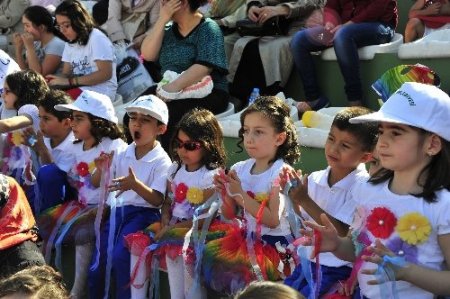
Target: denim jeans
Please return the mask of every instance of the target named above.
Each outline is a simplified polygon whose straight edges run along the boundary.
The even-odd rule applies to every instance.
[[[394,35],[394,31],[390,26],[377,22],[367,22],[344,25],[336,32],[333,42],[339,66],[345,82],[345,90],[348,101],[363,101],[363,95],[360,74],[358,48],[370,45],[380,44],[390,42]],[[312,101],[317,99],[322,96],[318,83],[312,55],[311,52],[324,50],[329,47],[318,43],[312,37],[317,28],[312,28],[299,31],[294,36],[291,42],[291,50],[293,55],[296,68],[300,75],[304,88],[305,95],[307,101]]]

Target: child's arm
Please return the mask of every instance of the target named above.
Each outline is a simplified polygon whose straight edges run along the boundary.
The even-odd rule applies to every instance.
[[[233,198],[235,202],[254,217],[256,218],[260,208],[261,204],[254,199],[250,197],[247,193],[243,191],[240,181],[236,173],[233,169],[228,175],[228,180],[231,194],[237,194]],[[280,201],[279,194],[279,186],[273,187],[269,194],[268,205],[264,208],[261,221],[263,224],[270,228],[276,228],[280,224],[279,213],[279,207]]]
[[[20,116],[16,116],[9,118],[0,120],[0,133],[5,133],[13,131],[19,129],[25,128],[25,127],[33,125],[33,122],[30,117],[29,117],[25,115],[18,115]]]
[[[437,295],[450,295],[450,270],[436,270],[425,268],[415,264],[409,263],[404,267],[395,266],[388,262],[387,267],[394,271],[396,280],[401,280],[406,281],[420,288]],[[363,256],[363,260],[378,264],[381,263],[385,255],[392,256],[396,256],[377,239],[374,246],[368,249],[375,254],[368,256]],[[450,234],[438,235],[438,242],[445,258],[447,269],[450,269]],[[375,273],[376,269],[364,269],[361,273],[372,275]],[[368,281],[369,284],[375,285],[381,283],[376,280]]]
[[[293,169],[289,168],[284,168],[280,176],[283,187],[283,180],[297,180],[297,187],[290,188],[289,193],[289,197],[293,204],[295,212],[299,214],[302,207],[318,224],[322,225],[320,215],[324,213],[327,215],[331,222],[338,232],[339,236],[343,237],[347,236],[349,229],[349,225],[338,220],[322,210],[322,208],[313,200],[309,197],[308,192],[308,180],[306,175],[303,180],[301,175]]]
[[[313,229],[318,231],[321,235],[320,249],[319,252],[331,252],[340,259],[352,262],[355,260],[355,249],[351,240],[350,236],[342,237],[339,236],[336,229],[326,214],[321,214],[320,219],[323,226],[313,222],[305,221],[305,225]],[[302,233],[312,238],[313,236],[313,231],[309,230],[302,230]],[[311,241],[311,244],[305,244],[308,245],[314,245]]]
[[[129,175],[125,177],[121,177],[113,179],[112,182],[113,183],[110,187],[110,191],[118,191],[116,197],[120,196],[124,192],[129,190],[133,190],[135,192],[146,201],[154,206],[160,206],[163,201],[164,197],[160,192],[153,189],[147,186],[135,176],[134,172],[130,166],[129,169]]]

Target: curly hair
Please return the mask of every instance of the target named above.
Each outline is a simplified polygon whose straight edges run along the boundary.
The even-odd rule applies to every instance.
[[[38,102],[46,95],[49,90],[49,88],[43,76],[40,74],[32,70],[24,70],[9,74],[5,79],[5,81],[9,88],[11,92],[17,96],[17,99],[14,104],[14,108],[17,110],[21,107],[26,104],[32,104],[37,106]]]
[[[92,146],[97,146],[103,138],[107,137],[113,140],[117,139],[121,139],[125,141],[125,136],[121,128],[117,124],[105,119],[92,115],[93,114],[82,112],[87,115],[91,125],[90,133],[94,138],[96,142]],[[75,140],[74,143],[82,142],[82,140]]]
[[[290,117],[290,107],[280,99],[274,96],[259,96],[253,104],[248,107],[240,116],[241,127],[239,131],[239,135],[240,141],[238,142],[238,146],[243,152],[242,144],[244,140],[243,133],[244,119],[245,121],[246,116],[252,113],[260,113],[265,117],[270,120],[276,132],[279,133],[286,132],[286,139],[284,143],[279,146],[274,157],[270,162],[274,162],[278,159],[282,159],[289,164],[295,163],[300,157],[300,149],[296,130],[292,120]]]
[[[90,35],[92,31],[95,27],[95,22],[89,13],[80,1],[76,0],[66,0],[61,3],[55,10],[55,15],[65,16],[70,19],[71,26],[77,34],[76,40],[69,42],[73,43],[77,42],[81,45],[87,45]]]
[[[225,167],[225,162],[226,158],[225,149],[223,142],[223,134],[220,126],[215,116],[208,110],[195,108],[184,114],[182,118],[178,123],[172,136],[170,144],[170,152],[173,159],[175,161],[181,166],[181,160],[174,147],[174,143],[177,138],[179,132],[182,131],[193,140],[200,142],[203,146],[204,153],[201,162],[206,168],[210,170],[221,167]]]
[[[51,267],[47,265],[42,266],[34,266],[20,271],[1,281],[0,284],[0,297],[4,297],[19,294],[29,296],[38,299],[45,299],[49,298],[56,299],[68,299],[69,295],[64,282],[62,276]]]
[[[257,299],[261,298],[282,299],[304,299],[305,297],[296,290],[286,285],[269,281],[256,281],[251,283],[244,289],[237,294],[233,299]]]

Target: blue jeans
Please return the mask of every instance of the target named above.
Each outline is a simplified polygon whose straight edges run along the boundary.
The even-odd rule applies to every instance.
[[[125,245],[124,238],[128,234],[143,230],[149,225],[160,220],[160,210],[156,209],[127,205],[122,208],[117,208],[115,217],[116,219],[115,242],[112,254],[113,265],[112,270],[114,275],[116,290],[116,298],[120,299],[131,298],[130,283],[130,253],[128,249]],[[89,285],[89,296],[96,299],[104,297],[106,261],[107,257],[108,238],[110,223],[109,218],[105,223],[100,239],[100,253],[99,266],[94,270],[89,271],[88,283]],[[96,257],[96,253],[94,253],[93,262]]]
[[[345,90],[348,101],[363,101],[363,95],[360,74],[358,48],[371,45],[386,43],[391,41],[395,32],[390,26],[377,22],[365,22],[345,25],[337,31],[334,37],[333,44],[336,54],[338,63],[345,82]],[[322,96],[318,83],[312,55],[311,52],[320,51],[330,47],[317,43],[311,37],[313,32],[318,32],[313,29],[307,29],[299,31],[295,34],[291,42],[291,50],[293,55],[296,68],[300,75],[304,88],[305,96],[307,101],[314,101]]]

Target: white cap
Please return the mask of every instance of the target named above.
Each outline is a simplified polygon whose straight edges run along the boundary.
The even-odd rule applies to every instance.
[[[151,116],[166,125],[168,124],[168,118],[169,120],[168,112],[168,108],[165,102],[160,99],[154,95],[147,95],[143,96],[140,96],[124,109],[128,112],[135,112]]]
[[[414,82],[405,82],[397,91],[391,95],[378,112],[360,116],[350,119],[350,123],[377,122],[387,122],[414,126],[436,134],[450,142],[450,97],[443,91],[436,86]]]
[[[78,111],[88,113],[93,115],[107,120],[117,124],[118,123],[118,119],[115,113],[115,111],[110,98],[106,95],[95,92],[94,91],[84,90],[77,98],[73,103],[69,104],[59,104],[54,106],[55,109],[59,111]]]

